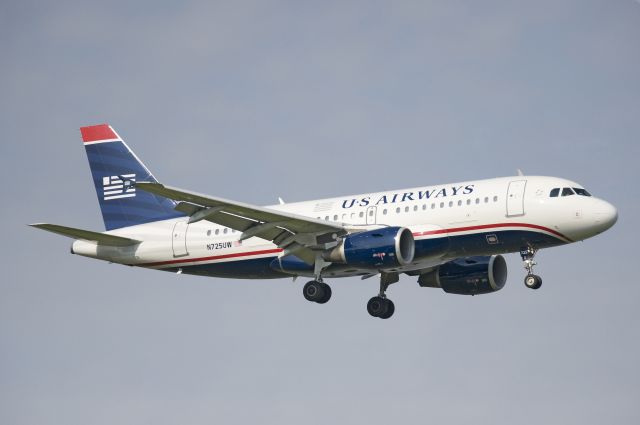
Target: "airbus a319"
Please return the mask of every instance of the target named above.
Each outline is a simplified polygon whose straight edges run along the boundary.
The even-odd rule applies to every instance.
[[[502,254],[520,253],[526,270],[524,284],[531,289],[539,289],[543,281],[534,272],[534,257],[538,250],[580,241],[598,235],[614,225],[618,217],[616,207],[593,196],[581,184],[561,178],[523,175],[291,203],[263,207],[179,189],[161,184],[108,124],[80,128],[106,230],[99,232],[39,222],[31,226],[74,238],[71,253],[115,263],[185,274],[242,279],[310,278],[301,291],[308,301],[323,304],[330,300],[332,292],[325,280],[352,276],[379,277],[379,292],[367,302],[367,311],[374,317],[388,319],[395,311],[394,303],[387,297],[387,289],[404,274],[416,278],[420,286],[439,288],[450,294],[473,295],[492,293],[503,288],[507,279],[507,266]]]

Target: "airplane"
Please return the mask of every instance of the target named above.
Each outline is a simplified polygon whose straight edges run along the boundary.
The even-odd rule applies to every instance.
[[[359,276],[363,279],[379,276],[379,292],[367,302],[367,311],[373,317],[388,319],[394,314],[395,305],[386,295],[387,289],[403,274],[417,278],[419,286],[439,288],[450,294],[475,295],[495,292],[503,288],[507,279],[507,267],[503,254],[519,252],[526,270],[525,285],[532,289],[540,288],[543,280],[533,272],[537,250],[584,240],[604,232],[616,223],[619,214],[614,206],[591,195],[582,185],[562,178],[522,175],[421,187],[291,203],[263,207],[179,189],[160,183],[110,125],[100,124],[80,128],[106,230],[99,232],[45,223],[37,223],[30,226],[74,238],[70,253],[120,264],[185,274],[228,278],[261,279],[303,277],[312,279],[303,286],[303,298],[319,304],[328,302],[333,292],[324,279]]]

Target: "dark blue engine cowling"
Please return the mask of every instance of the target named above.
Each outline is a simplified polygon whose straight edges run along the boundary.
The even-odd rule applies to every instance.
[[[415,252],[415,242],[410,229],[399,227],[388,227],[349,235],[344,238],[341,244],[324,255],[325,260],[337,263],[352,265],[356,267],[378,269],[392,268],[412,263]]]
[[[495,255],[493,256],[479,256],[462,258],[443,264],[431,272],[421,275],[418,281],[420,286],[427,287],[439,287],[448,293],[466,295],[473,295],[491,293],[499,290],[503,288],[506,282],[507,276],[507,267],[506,262],[501,255]]]

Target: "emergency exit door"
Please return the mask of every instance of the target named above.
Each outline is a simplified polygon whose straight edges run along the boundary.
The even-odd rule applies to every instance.
[[[517,181],[513,181],[509,183],[508,191],[507,196],[507,217],[516,216],[521,216],[525,214],[524,205],[524,198],[527,180],[519,180]]]

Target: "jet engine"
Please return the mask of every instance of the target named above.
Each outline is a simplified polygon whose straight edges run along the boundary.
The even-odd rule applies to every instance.
[[[448,293],[464,295],[474,295],[495,292],[503,288],[507,278],[507,267],[505,259],[500,255],[492,256],[478,256],[462,258],[446,263],[427,273],[420,275],[418,282],[421,287],[439,287]]]
[[[391,268],[405,265],[412,262],[415,254],[415,243],[412,232],[408,228],[398,227],[389,227],[357,233],[346,236],[338,246],[324,253],[324,259],[333,263],[346,264],[363,268],[380,269]]]

